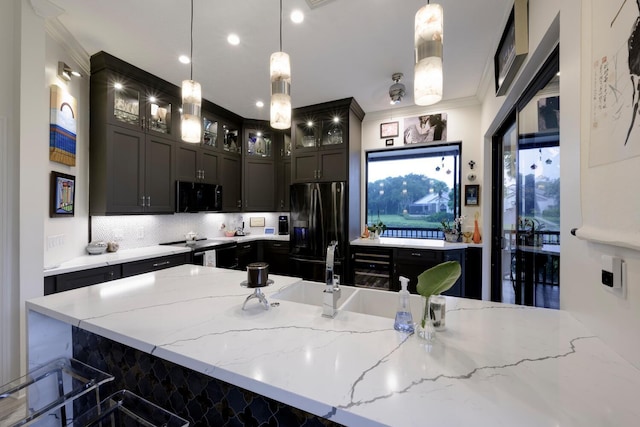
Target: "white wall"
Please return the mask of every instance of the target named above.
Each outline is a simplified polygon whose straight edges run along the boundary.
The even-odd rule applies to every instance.
[[[57,85],[76,99],[77,107],[76,166],[69,166],[48,160],[44,166],[48,179],[50,171],[55,171],[76,176],[75,207],[74,216],[70,218],[66,217],[49,218],[49,205],[45,204],[41,213],[44,223],[44,237],[42,241],[44,254],[44,267],[51,267],[59,264],[64,261],[84,254],[84,248],[88,241],[89,230],[88,226],[89,154],[89,77],[87,72],[80,78],[73,78],[69,83],[57,77],[57,67],[58,61],[62,61],[76,70],[81,70],[80,65],[74,61],[66,49],[47,34],[46,39],[45,80],[47,93],[51,85]],[[49,189],[49,181],[45,181],[44,187]],[[48,193],[45,200],[49,201]],[[49,239],[54,239],[49,245]]]
[[[471,171],[468,164],[471,159],[476,163],[473,172],[479,177],[472,183],[481,185],[481,198],[486,191],[483,185],[482,174],[480,126],[480,103],[475,97],[451,102],[444,102],[428,107],[413,107],[397,108],[384,112],[379,112],[366,115],[363,121],[362,144],[363,149],[362,158],[362,181],[361,194],[366,194],[365,169],[366,171],[366,151],[398,148],[403,146],[403,119],[427,114],[442,113],[447,113],[447,142],[462,142],[462,185],[469,184],[467,176]],[[399,137],[394,138],[394,147],[385,147],[385,138],[380,138],[380,123],[399,121]],[[468,217],[467,226],[472,226],[474,214],[479,209],[462,206],[462,214]],[[361,211],[363,212],[361,220],[361,228],[363,228],[366,221],[366,201],[364,196],[361,201]],[[442,143],[438,141],[433,144]]]
[[[636,366],[640,367],[640,262],[640,252],[586,242],[571,236],[570,229],[582,225],[581,204],[581,188],[589,183],[585,178],[589,140],[590,58],[590,24],[589,3],[578,0],[566,0],[559,3],[553,0],[537,0],[529,3],[530,17],[530,39],[529,56],[510,93],[505,97],[497,98],[489,92],[483,100],[481,126],[485,139],[485,158],[490,151],[490,137],[505,117],[508,109],[542,64],[545,55],[553,46],[552,39],[560,40],[561,156],[561,274],[560,300],[562,309],[568,310],[584,323],[592,332],[600,337],[622,356]],[[605,290],[600,283],[600,258],[602,254],[618,255],[626,259],[628,288],[626,298],[621,298]],[[626,183],[636,182],[634,174],[622,171],[614,165],[600,173],[617,173],[618,181]],[[628,192],[620,192],[618,197],[620,209],[615,215],[625,215],[637,218],[637,212],[626,212],[624,198],[634,196]],[[485,179],[490,175],[490,164],[485,165]],[[612,13],[619,6],[611,3]]]
[[[19,290],[18,257],[15,251],[18,245],[18,225],[17,221],[18,205],[18,167],[19,143],[18,138],[19,116],[16,108],[19,98],[19,89],[16,84],[19,73],[19,49],[16,48],[20,26],[16,24],[20,15],[20,0],[4,1],[0,6],[0,57],[5,59],[0,62],[0,201],[0,274],[0,385],[16,377],[19,372],[19,359],[15,356],[19,347]]]

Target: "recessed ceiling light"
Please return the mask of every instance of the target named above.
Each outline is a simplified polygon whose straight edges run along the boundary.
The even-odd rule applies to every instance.
[[[240,43],[240,39],[238,35],[231,33],[233,34],[229,34],[227,38],[228,43],[232,45],[237,45]]]
[[[263,101],[257,101],[255,105],[256,105],[256,107],[260,108],[264,107],[264,105]]]
[[[184,64],[189,64],[190,62],[190,58],[188,56],[184,55],[180,55],[179,57],[179,61]]]
[[[297,24],[300,23],[302,23],[304,20],[304,15],[302,11],[295,9],[297,10],[292,11],[290,17],[291,21]]]

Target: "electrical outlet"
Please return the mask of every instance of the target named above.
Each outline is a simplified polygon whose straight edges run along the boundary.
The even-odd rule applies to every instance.
[[[619,257],[604,255],[601,258],[602,263],[601,276],[601,283],[604,288],[624,298],[626,295],[625,283],[626,279],[625,270],[625,262]]]
[[[64,234],[58,234],[60,235],[47,236],[46,243],[47,241],[47,250],[55,249],[56,247],[63,246],[64,244]]]
[[[141,226],[136,229],[136,235],[138,240],[144,239],[144,227]]]

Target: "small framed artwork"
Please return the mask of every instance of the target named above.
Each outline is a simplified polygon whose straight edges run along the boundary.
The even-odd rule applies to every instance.
[[[496,52],[494,56],[495,81],[496,95],[499,96],[505,95],[511,83],[515,77],[528,52],[528,7],[527,0],[515,0],[513,7],[502,35]]]
[[[465,206],[479,206],[479,185],[473,184],[475,185],[465,185],[465,192],[464,196],[465,202]]]
[[[386,139],[385,144],[385,146],[393,146],[394,144],[394,139]]]
[[[70,175],[54,171],[51,172],[50,195],[50,217],[57,217],[74,216],[75,198],[75,176]]]
[[[388,138],[397,137],[399,134],[399,122],[394,122],[380,123],[380,138]]]

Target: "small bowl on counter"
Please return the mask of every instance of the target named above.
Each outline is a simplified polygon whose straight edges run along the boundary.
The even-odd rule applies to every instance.
[[[108,244],[106,242],[102,241],[92,241],[87,245],[86,250],[90,255],[96,255],[106,253]]]

